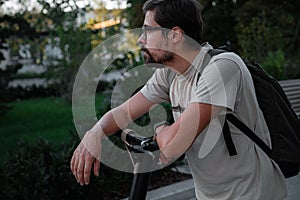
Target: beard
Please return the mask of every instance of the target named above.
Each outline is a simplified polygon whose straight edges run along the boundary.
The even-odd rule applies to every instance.
[[[161,52],[162,52],[160,56],[157,57],[159,58],[154,58],[153,56],[147,48],[144,47],[140,50],[142,50],[143,53],[144,51],[144,62],[147,64],[151,63],[155,63],[159,64],[164,65],[169,62],[173,61],[174,57],[173,53],[172,53],[168,51],[161,50]]]

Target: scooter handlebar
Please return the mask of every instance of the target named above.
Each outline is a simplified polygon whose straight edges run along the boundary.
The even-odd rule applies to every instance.
[[[155,139],[152,138],[154,137],[144,137],[138,134],[134,131],[130,129],[125,129],[121,134],[121,138],[124,143],[126,144],[129,149],[130,150],[134,152],[140,153],[153,152],[159,150],[159,147]]]

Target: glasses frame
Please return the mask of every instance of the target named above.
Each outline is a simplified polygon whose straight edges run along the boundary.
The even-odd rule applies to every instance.
[[[156,30],[163,30],[163,27],[159,27],[161,26],[157,27],[143,25],[142,28],[142,33],[144,37],[145,41],[147,41],[147,32],[153,31]]]

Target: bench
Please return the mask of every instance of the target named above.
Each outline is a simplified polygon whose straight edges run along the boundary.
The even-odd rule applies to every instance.
[[[287,80],[279,81],[279,83],[283,88],[283,89],[287,96],[292,106],[292,107],[298,116],[300,116],[300,79],[290,79],[292,80]]]

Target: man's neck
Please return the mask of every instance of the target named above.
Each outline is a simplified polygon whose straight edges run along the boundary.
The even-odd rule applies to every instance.
[[[181,53],[183,54],[178,55],[174,55],[174,60],[173,58],[172,62],[166,63],[166,65],[170,67],[172,70],[176,71],[177,74],[183,74],[192,64],[197,55],[199,54],[200,50],[198,49],[196,50],[192,50]]]

